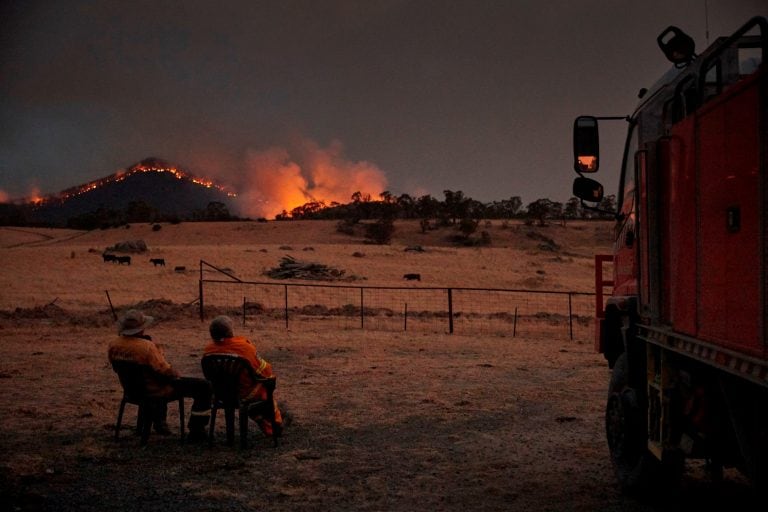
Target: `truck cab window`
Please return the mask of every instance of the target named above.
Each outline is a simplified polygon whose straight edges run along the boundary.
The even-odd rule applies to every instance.
[[[618,200],[617,206],[624,219],[631,217],[634,212],[635,186],[635,155],[638,149],[637,136],[637,124],[633,121],[630,125],[624,153],[620,183],[620,187],[617,195]]]

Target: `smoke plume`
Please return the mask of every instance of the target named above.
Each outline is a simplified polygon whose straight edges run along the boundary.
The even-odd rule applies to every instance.
[[[283,147],[249,151],[246,158],[244,177],[238,187],[238,202],[241,214],[246,216],[271,218],[285,210],[289,211],[308,202],[323,202],[328,205],[333,202],[348,203],[355,192],[375,197],[386,189],[387,181],[382,171],[374,164],[364,161],[352,162],[345,157],[342,143],[334,142],[324,149],[312,141],[305,141],[300,148],[292,153]]]

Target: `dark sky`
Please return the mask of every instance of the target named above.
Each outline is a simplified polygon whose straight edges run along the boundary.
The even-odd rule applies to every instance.
[[[349,182],[359,171],[379,174],[377,183],[394,193],[442,195],[444,189],[459,190],[482,202],[521,196],[526,204],[542,196],[562,201],[571,196],[571,125],[578,114],[625,115],[632,112],[639,88],[650,86],[670,66],[656,46],[656,35],[673,23],[695,38],[698,51],[706,48],[707,19],[710,39],[732,32],[753,15],[768,15],[768,2],[723,0],[585,0],[573,1],[409,0],[71,1],[5,0],[0,11],[0,198],[53,192],[107,175],[149,156],[161,157],[194,172],[242,187],[265,180],[250,177],[255,172],[267,173],[271,161],[312,189],[321,179],[311,169],[313,159],[344,170],[339,180]],[[602,125],[602,178],[609,193],[615,192],[615,168],[625,128],[622,122]]]

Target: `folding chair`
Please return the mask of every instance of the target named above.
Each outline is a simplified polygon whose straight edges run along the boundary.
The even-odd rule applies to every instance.
[[[203,357],[201,362],[204,377],[212,383],[213,395],[209,432],[209,443],[213,445],[214,439],[216,414],[218,409],[224,409],[226,424],[226,434],[227,444],[231,446],[234,442],[234,414],[237,409],[240,429],[240,446],[242,450],[247,447],[249,411],[258,409],[261,417],[271,422],[274,446],[278,445],[279,431],[275,420],[273,395],[276,384],[276,377],[264,378],[259,377],[245,358],[230,354],[208,354]],[[248,376],[254,384],[260,383],[267,391],[266,400],[246,401],[241,400],[240,388],[243,376]]]
[[[115,439],[119,439],[119,434],[126,404],[138,405],[136,432],[140,437],[141,446],[146,445],[151,431],[154,408],[178,400],[181,443],[183,443],[185,435],[184,422],[185,415],[184,410],[184,397],[159,397],[150,395],[147,391],[147,382],[153,378],[157,378],[156,373],[148,366],[129,361],[112,361],[112,368],[117,374],[123,388],[123,392],[115,428]]]

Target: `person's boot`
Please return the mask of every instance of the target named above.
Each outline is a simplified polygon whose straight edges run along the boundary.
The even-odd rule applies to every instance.
[[[210,418],[210,410],[206,411],[193,411],[188,424],[189,431],[189,435],[187,436],[187,440],[192,443],[200,442],[207,439],[207,428]]]
[[[163,436],[167,436],[172,434],[166,422],[157,423],[157,421],[154,425],[154,429],[157,434]]]

